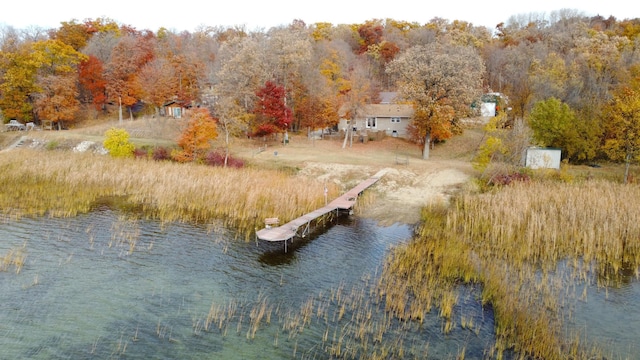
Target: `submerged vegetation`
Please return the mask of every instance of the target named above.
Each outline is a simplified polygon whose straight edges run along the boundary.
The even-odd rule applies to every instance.
[[[262,228],[264,219],[276,215],[284,222],[324,204],[324,185],[305,178],[293,177],[282,171],[246,168],[240,169],[210,167],[194,164],[184,164],[139,160],[133,158],[117,159],[110,158],[89,154],[74,154],[66,152],[42,152],[25,149],[12,151],[11,156],[0,157],[0,181],[3,185],[3,190],[0,194],[0,208],[5,215],[18,218],[24,216],[72,216],[89,211],[99,204],[117,199],[124,208],[136,208],[145,216],[163,221],[187,221],[202,222],[222,220],[224,225],[236,228],[248,239],[257,226]],[[341,189],[328,183],[328,196],[335,197]]]

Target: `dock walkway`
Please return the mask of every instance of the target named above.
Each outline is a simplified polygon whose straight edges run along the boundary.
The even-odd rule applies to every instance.
[[[383,176],[384,172],[381,171],[363,181],[353,188],[324,206],[311,212],[301,216],[287,223],[280,226],[274,227],[269,226],[256,232],[256,238],[263,241],[274,242],[284,241],[286,250],[286,242],[296,236],[303,237],[309,232],[310,223],[314,220],[333,211],[346,210],[351,210],[360,194],[365,190],[374,184]]]

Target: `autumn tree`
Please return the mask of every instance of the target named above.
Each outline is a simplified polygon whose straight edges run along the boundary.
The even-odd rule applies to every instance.
[[[134,144],[129,141],[130,134],[124,129],[118,128],[112,128],[107,131],[105,135],[105,139],[103,143],[104,147],[108,150],[110,155],[114,157],[129,157],[133,156],[133,152],[135,148]]]
[[[253,136],[263,136],[286,132],[292,121],[292,113],[290,108],[285,104],[285,92],[284,87],[277,84],[271,81],[267,81],[263,87],[259,89],[256,93],[258,100],[255,106],[254,112],[256,116],[253,131]]]
[[[293,115],[297,128],[312,131],[319,129],[324,129],[336,125],[339,120],[335,97],[331,94],[323,76],[318,73],[314,76],[310,76],[308,79],[316,79],[316,81],[311,81],[309,84],[305,83],[296,82],[294,86],[294,100],[297,105]]]
[[[627,184],[629,173],[630,163],[640,160],[640,91],[627,87],[623,87],[615,93],[614,98],[608,103],[603,112],[604,129],[604,150],[610,159],[616,161],[623,161],[625,164],[624,180]]]
[[[34,57],[40,65],[38,70],[37,83],[39,91],[34,97],[35,110],[41,118],[51,120],[61,128],[62,122],[74,122],[76,114],[79,109],[78,92],[76,84],[78,64],[87,58],[72,47],[58,40],[49,40],[45,42],[34,43]]]
[[[87,55],[96,57],[105,67],[110,61],[114,49],[119,43],[121,39],[119,32],[113,31],[108,32],[100,32],[96,33],[87,41],[87,45],[82,50],[82,52]]]
[[[388,71],[397,77],[398,86],[403,97],[413,105],[415,110],[413,121],[415,132],[420,138],[415,140],[422,140],[423,148],[423,159],[428,159],[431,140],[443,140],[452,136],[455,119],[468,115],[472,102],[478,98],[482,89],[482,80],[484,69],[482,60],[473,48],[438,44],[434,43],[424,46],[416,46],[409,49],[390,64]]]
[[[251,120],[254,117],[244,111],[236,99],[226,97],[217,102],[214,107],[214,113],[217,118],[217,126],[224,132],[225,149],[224,168],[228,165],[230,154],[231,141],[233,137],[246,134],[248,129],[248,124]]]
[[[187,126],[178,139],[178,144],[181,149],[173,156],[177,161],[184,162],[191,162],[201,160],[205,156],[207,151],[211,148],[211,141],[217,137],[217,128],[215,120],[207,109],[200,108],[193,111]]]
[[[141,90],[141,98],[145,103],[154,108],[156,115],[159,115],[162,105],[169,100],[177,97],[178,92],[179,76],[176,75],[175,68],[166,58],[156,58],[142,67],[139,72],[137,80]]]
[[[483,128],[484,131],[483,142],[478,148],[472,160],[472,166],[481,173],[480,178],[487,178],[489,183],[497,171],[492,174],[490,173],[491,165],[497,164],[508,164],[508,162],[504,162],[504,157],[508,154],[509,150],[505,144],[508,131],[504,126],[506,118],[506,114],[501,111],[497,116],[490,118]]]
[[[14,52],[0,52],[0,67],[3,75],[0,85],[1,98],[0,105],[3,109],[5,116],[30,121],[34,118],[34,112],[59,120],[72,120],[74,111],[64,108],[70,106],[77,109],[75,87],[74,81],[66,77],[74,77],[78,63],[85,57],[70,46],[56,40],[45,40],[19,45]],[[71,85],[71,89],[64,89]]]
[[[76,77],[71,74],[64,75],[53,75],[47,76],[39,81],[39,86],[41,91],[34,95],[34,106],[37,110],[40,118],[50,120],[61,130],[63,123],[73,122],[79,109],[79,102],[77,98],[78,93],[76,83]]]
[[[138,78],[140,69],[154,58],[153,46],[154,36],[148,33],[139,33],[137,34],[131,34],[121,37],[118,43],[113,49],[108,63],[105,64],[105,79],[108,81],[106,87],[109,100],[122,106],[128,107],[130,115],[132,115],[132,106],[138,102],[142,96],[142,92]]]
[[[575,113],[568,105],[555,98],[550,98],[543,101],[537,102],[533,107],[528,117],[528,122],[533,132],[533,137],[537,145],[548,147],[556,147],[562,149],[564,157],[571,161],[576,160],[582,161],[592,159],[596,154],[598,141],[600,134],[598,125],[578,118]]]
[[[310,33],[303,21],[297,20],[288,26],[272,29],[269,33],[269,41],[268,45],[271,50],[266,53],[266,57],[269,62],[270,72],[274,74],[272,80],[277,83],[282,85],[284,92],[284,105],[293,111],[297,105],[295,100],[300,97],[293,93],[301,88],[294,85],[301,84],[303,78],[311,75],[306,71],[311,69],[305,66],[311,61],[311,40]],[[297,130],[294,123],[293,130]]]
[[[107,100],[106,85],[106,81],[104,77],[104,69],[102,61],[93,55],[91,55],[79,64],[79,70],[78,74],[80,99],[83,103],[93,105],[97,111],[106,111]]]
[[[58,40],[72,47],[74,50],[79,51],[85,47],[94,30],[88,23],[78,23],[75,19],[74,20],[62,22],[59,28],[51,30],[49,34],[50,39]]]
[[[11,52],[0,51],[0,68],[2,68],[0,83],[0,107],[5,118],[15,118],[30,122],[33,118],[33,100],[32,95],[37,92],[36,77],[38,65],[33,58],[30,44],[15,44],[16,48]]]
[[[360,25],[357,29],[357,33],[359,36],[359,47],[356,51],[360,54],[366,53],[373,46],[380,44],[382,41],[384,31],[384,27],[381,20],[370,20]]]
[[[348,142],[351,146],[353,144],[354,127],[358,127],[356,118],[361,118],[365,116],[364,109],[367,104],[375,103],[377,94],[375,83],[370,79],[367,64],[361,58],[357,58],[352,64],[354,66],[349,66],[349,70],[345,75],[347,82],[343,84],[342,90],[338,99],[342,103],[340,116],[348,120],[348,124],[342,146],[343,150]],[[359,126],[364,127],[364,123]]]
[[[234,37],[223,44],[215,60],[216,68],[211,74],[210,81],[213,85],[213,95],[218,99],[228,99],[239,106],[246,115],[241,117],[248,119],[255,117],[253,112],[256,99],[256,92],[269,78],[269,72],[266,65],[264,39],[258,37]]]

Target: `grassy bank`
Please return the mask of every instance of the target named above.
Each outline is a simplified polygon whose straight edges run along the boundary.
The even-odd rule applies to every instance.
[[[4,215],[13,217],[49,215],[54,216],[72,216],[89,211],[98,204],[115,199],[125,208],[132,207],[146,216],[166,221],[185,221],[206,222],[215,219],[223,220],[226,225],[236,228],[247,238],[257,228],[262,228],[264,218],[276,216],[284,222],[324,204],[324,184],[308,179],[293,176],[282,171],[275,170],[215,168],[196,164],[180,164],[130,159],[118,159],[86,153],[76,153],[64,151],[40,151],[25,149],[18,149],[0,157],[0,181],[2,188],[0,195],[0,208]],[[341,190],[329,183],[329,198],[337,196]]]
[[[594,282],[600,286],[613,286],[631,271],[637,277],[640,264],[640,208],[635,200],[640,199],[640,186],[619,184],[605,181],[589,181],[572,184],[542,181],[516,184],[483,194],[462,193],[447,207],[432,207],[424,211],[422,224],[413,242],[395,249],[386,264],[380,286],[380,293],[385,296],[388,310],[403,318],[421,319],[425,313],[437,308],[447,323],[451,321],[451,310],[456,301],[455,289],[459,284],[480,283],[483,287],[482,301],[494,308],[497,340],[494,352],[497,357],[506,349],[512,349],[524,356],[549,359],[590,358],[599,354],[588,344],[581,344],[579,334],[565,334],[563,324],[571,315],[565,306],[581,294],[563,289],[576,289],[595,277]],[[571,276],[560,278],[554,274],[561,262],[570,267]]]

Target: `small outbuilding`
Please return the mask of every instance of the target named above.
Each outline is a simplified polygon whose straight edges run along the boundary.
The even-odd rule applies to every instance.
[[[525,162],[525,166],[532,169],[547,168],[559,169],[561,161],[561,149],[555,148],[549,148],[531,147],[526,150]]]
[[[172,117],[177,119],[182,118],[184,108],[180,102],[173,100],[163,104],[162,113],[160,113],[164,116]]]

